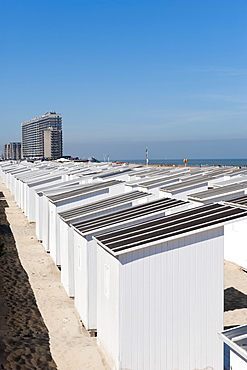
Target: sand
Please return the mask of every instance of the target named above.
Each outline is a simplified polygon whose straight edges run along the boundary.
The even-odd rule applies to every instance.
[[[96,344],[96,338],[91,338],[83,327],[78,314],[74,306],[73,300],[68,297],[60,281],[60,272],[35,236],[35,224],[29,222],[23,213],[17,206],[12,195],[0,181],[0,363],[4,369],[26,370],[31,369],[47,370],[52,369],[71,370],[94,369],[100,370],[109,368]],[[240,325],[247,323],[247,274],[237,265],[226,260],[224,264],[225,274],[225,301],[224,324],[225,328]]]
[[[96,343],[96,338],[90,337],[81,322],[72,299],[68,297],[60,281],[60,272],[35,236],[35,224],[29,222],[23,213],[16,204],[12,195],[0,181],[0,362],[2,368],[19,370],[33,369],[46,370],[53,369],[70,370],[95,369],[100,370],[109,368]],[[4,192],[5,199],[1,196]]]
[[[224,296],[224,323],[225,329],[235,326],[247,324],[247,273],[242,270],[240,266],[228,261],[224,261],[224,272],[225,270],[224,278],[225,282],[224,283],[225,287]]]

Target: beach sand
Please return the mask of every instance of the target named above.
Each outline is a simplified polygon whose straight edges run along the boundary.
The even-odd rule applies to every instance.
[[[82,324],[75,308],[73,300],[68,297],[60,281],[60,272],[35,236],[35,224],[29,222],[23,213],[16,204],[12,195],[0,181],[0,363],[4,369],[26,370],[31,369],[47,370],[52,369],[71,370],[94,369],[109,369],[96,343],[96,339],[89,336]],[[4,193],[5,198],[1,197],[1,192]]]
[[[96,338],[91,338],[83,327],[72,299],[68,298],[60,281],[60,272],[35,236],[35,224],[29,222],[23,213],[16,204],[12,195],[0,181],[0,363],[4,369],[26,370],[31,369],[47,370],[52,369],[71,370],[94,369],[100,370],[109,368],[96,344]],[[225,328],[240,325],[247,323],[247,274],[236,264],[224,261],[225,275],[225,301],[224,324]]]
[[[224,293],[224,325],[225,329],[235,326],[247,324],[247,273],[241,269],[241,267],[234,263],[225,260],[224,265],[224,284],[225,288]]]

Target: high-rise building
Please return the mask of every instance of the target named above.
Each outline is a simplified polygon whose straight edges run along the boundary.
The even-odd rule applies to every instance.
[[[57,158],[62,156],[62,115],[55,112],[49,112],[41,116],[26,122],[22,123],[22,158],[38,158],[42,157],[49,158]]]
[[[62,153],[62,130],[55,129],[52,127],[50,127],[45,129],[43,133],[44,135],[44,157],[47,158],[56,158],[61,157]]]
[[[21,143],[19,142],[11,142],[4,145],[4,159],[10,159],[17,160],[21,159]]]

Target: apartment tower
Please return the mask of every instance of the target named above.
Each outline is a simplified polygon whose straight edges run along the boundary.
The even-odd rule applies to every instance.
[[[55,112],[48,112],[48,113],[23,123],[22,124],[22,158],[58,158],[62,156],[62,115]]]
[[[10,142],[4,145],[4,159],[10,159],[17,160],[21,159],[21,143],[19,142]]]

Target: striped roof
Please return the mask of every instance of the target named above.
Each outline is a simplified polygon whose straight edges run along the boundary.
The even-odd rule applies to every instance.
[[[215,204],[201,206],[168,216],[163,217],[114,231],[98,235],[95,238],[101,245],[114,255],[117,255],[134,249],[141,248],[145,245],[150,245],[150,243],[160,242],[164,240],[194,231],[210,227],[216,227],[220,224],[242,217],[247,217],[247,210],[226,205]]]
[[[166,210],[174,207],[182,205],[187,204],[187,202],[175,199],[167,198],[161,199],[139,205],[126,209],[106,214],[107,215],[93,217],[88,220],[73,223],[74,227],[83,234],[84,233],[88,233],[94,230],[110,226],[114,224],[120,223],[135,219],[139,217],[142,217]]]

